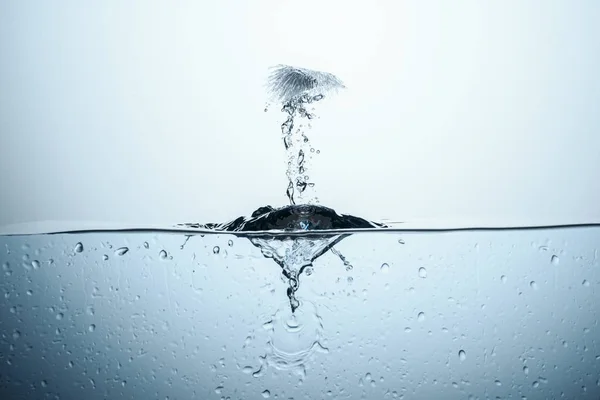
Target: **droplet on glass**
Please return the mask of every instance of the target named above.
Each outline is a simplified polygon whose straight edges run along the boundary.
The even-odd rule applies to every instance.
[[[465,361],[466,359],[466,352],[464,350],[460,350],[458,354],[460,362],[461,361]]]
[[[82,243],[80,242],[78,242],[75,247],[75,252],[79,253],[83,252],[84,248]]]
[[[501,276],[501,281],[502,283],[506,283],[507,281],[507,277],[504,275]]]
[[[214,246],[213,251],[214,254],[219,254],[220,250],[219,246]]]
[[[95,331],[96,327],[96,325],[95,324],[91,324],[90,326],[89,324],[88,331],[92,333],[93,332]]]
[[[427,276],[427,272],[425,268],[424,267],[420,267],[418,271],[419,277],[422,278],[426,278]]]
[[[389,271],[389,265],[387,263],[383,263],[381,266],[381,272],[384,273],[388,273]]]
[[[262,397],[265,398],[265,399],[270,397],[270,391],[268,390],[264,390],[262,393]]]
[[[161,250],[159,253],[159,258],[163,260],[167,258],[167,252],[165,250]]]
[[[538,286],[536,282],[535,281],[531,281],[530,283],[530,287],[534,290],[537,290],[538,288]]]
[[[425,313],[423,312],[419,312],[418,315],[418,320],[419,322],[423,322],[425,319]]]
[[[128,247],[122,247],[115,250],[115,254],[119,256],[123,256],[124,255],[129,251]]]
[[[233,246],[233,241],[231,240],[228,241],[228,246],[231,247]]]
[[[37,260],[33,260],[31,263],[32,266],[34,270],[35,270],[39,269],[40,265],[40,262]]]
[[[551,259],[551,263],[554,265],[558,265],[560,261],[558,256],[556,255],[552,255]]]

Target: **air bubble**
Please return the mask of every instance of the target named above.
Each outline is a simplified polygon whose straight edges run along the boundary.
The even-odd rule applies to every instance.
[[[466,352],[464,350],[460,350],[458,353],[459,359],[461,361],[465,361],[466,359]]]
[[[213,249],[213,253],[215,254],[219,254],[220,250],[219,246],[214,246]]]
[[[115,254],[118,256],[122,256],[126,254],[129,250],[129,248],[127,247],[122,247],[115,250]]]
[[[83,252],[84,248],[83,244],[80,242],[78,242],[75,247],[75,251],[76,253],[80,253]]]
[[[425,278],[427,277],[427,272],[425,268],[424,267],[420,267],[418,271],[419,277],[424,279]]]
[[[389,271],[389,265],[387,263],[383,263],[381,266],[381,272],[384,273],[388,273]]]
[[[560,261],[558,256],[556,255],[552,255],[551,259],[551,263],[554,265],[558,265]]]

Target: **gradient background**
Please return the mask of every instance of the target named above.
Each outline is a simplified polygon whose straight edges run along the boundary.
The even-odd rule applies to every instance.
[[[264,114],[267,67],[282,63],[331,72],[345,81],[349,90],[319,105],[320,118],[308,134],[320,153],[310,171],[322,204],[372,220],[429,221],[442,225],[522,225],[600,222],[600,134],[600,74],[600,4],[596,1],[494,1],[366,2],[318,1],[199,2],[123,1],[84,2],[64,0],[59,2],[5,1],[0,6],[0,226],[3,232],[53,230],[33,224],[19,231],[14,224],[45,221],[69,222],[72,228],[90,223],[151,224],[221,221],[248,214],[263,204],[286,205],[285,155],[278,125],[282,118],[276,107]]]

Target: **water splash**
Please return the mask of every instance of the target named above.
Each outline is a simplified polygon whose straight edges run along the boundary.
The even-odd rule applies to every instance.
[[[240,217],[230,222],[218,224],[180,224],[179,226],[229,232],[243,232],[254,246],[258,247],[266,258],[272,258],[280,267],[284,278],[288,284],[287,294],[292,314],[296,311],[300,303],[296,297],[296,293],[300,286],[301,275],[306,271],[313,272],[313,262],[350,234],[344,233],[327,232],[333,230],[383,228],[386,226],[350,215],[338,214],[332,209],[326,207],[313,205],[293,205],[276,209],[270,206],[261,207],[253,212],[250,217]]]
[[[327,92],[334,91],[345,87],[340,79],[329,73],[283,65],[275,67],[268,80],[268,85],[271,96],[274,100],[282,104],[282,112],[286,113],[286,119],[281,126],[284,145],[287,153],[288,163],[286,174],[288,178],[288,183],[286,194],[291,205],[300,204],[318,204],[318,198],[306,188],[314,188],[315,184],[311,182],[308,173],[308,167],[309,161],[315,151],[311,146],[309,138],[305,134],[303,125],[299,124],[297,128],[295,123],[297,118],[312,120],[316,116],[307,109],[311,104],[322,100]]]

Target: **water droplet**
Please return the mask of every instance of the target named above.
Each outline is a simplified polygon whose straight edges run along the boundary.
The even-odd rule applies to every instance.
[[[89,324],[88,331],[90,332],[94,332],[96,328],[96,325],[95,324],[91,324],[90,326]]]
[[[159,258],[163,260],[167,258],[167,252],[165,250],[161,250],[159,253]]]
[[[92,306],[88,306],[86,309],[86,313],[91,316],[93,316],[95,313],[95,311],[93,307]]]
[[[398,239],[398,243],[401,244],[405,244],[405,241],[402,239]]]
[[[103,260],[106,261],[109,259],[109,256],[105,254],[103,256]]]
[[[268,390],[264,390],[262,393],[262,397],[265,398],[265,399],[270,397],[270,391]]]
[[[42,380],[40,383],[43,388],[47,387],[47,382],[46,380]]]
[[[423,312],[419,312],[418,315],[418,320],[419,322],[423,322],[425,319],[425,313]]]
[[[527,375],[529,374],[529,368],[526,366],[524,366],[523,369],[524,374]]]
[[[558,256],[556,255],[552,255],[551,259],[551,263],[554,265],[558,265],[560,261]]]
[[[589,281],[585,280],[583,280],[582,285],[585,287],[589,287],[590,285]]]
[[[353,277],[348,277],[347,280],[348,284],[351,284],[353,281]]]
[[[115,254],[118,256],[122,256],[126,254],[129,250],[128,247],[122,247],[115,250]]]
[[[149,249],[149,244],[148,242],[144,242],[143,245],[145,249]]]
[[[538,286],[536,282],[535,281],[531,281],[530,283],[530,287],[534,290],[537,290],[538,288]]]
[[[309,267],[307,267],[304,271],[305,275],[307,276],[311,276],[313,273],[313,268]]]
[[[533,389],[534,388],[538,388],[539,387],[539,383],[538,381],[534,381],[532,384]]]
[[[466,352],[464,350],[460,350],[458,353],[459,359],[461,361],[465,361],[466,359]]]
[[[58,313],[55,318],[60,321],[61,320],[64,318],[64,314],[62,313]]]
[[[427,272],[425,268],[424,267],[420,267],[418,271],[419,277],[422,278],[426,278],[427,276]]]
[[[502,283],[506,283],[507,281],[507,277],[504,275],[501,276],[501,281]]]
[[[79,253],[83,252],[84,248],[82,243],[80,242],[78,242],[75,247],[75,252]]]
[[[12,335],[12,337],[14,340],[18,340],[21,336],[21,335],[20,331],[16,330],[15,330]]]
[[[233,246],[233,241],[231,240],[228,241],[228,246],[231,247]]]
[[[381,272],[384,273],[388,273],[389,271],[389,265],[387,263],[383,263],[381,266]]]
[[[496,380],[495,381],[496,386],[501,386],[502,385],[501,382],[502,381]]]
[[[40,268],[40,262],[37,260],[33,260],[31,263],[32,266],[34,270],[36,270]]]
[[[27,295],[31,296],[33,295],[33,291],[30,289],[31,290],[27,290],[26,293]]]
[[[411,332],[411,328],[409,327],[405,327],[404,331],[406,332],[404,333],[409,333]]]
[[[215,246],[213,249],[213,253],[215,254],[219,254],[220,250],[219,246]]]

